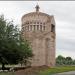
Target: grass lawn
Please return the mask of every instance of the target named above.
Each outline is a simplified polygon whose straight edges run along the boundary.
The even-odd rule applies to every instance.
[[[71,71],[75,71],[75,66],[62,66],[64,67],[59,67],[51,68],[41,71],[40,71],[39,75],[51,75],[57,73],[59,73]]]
[[[61,73],[61,72],[75,71],[75,66],[63,66],[63,67],[48,68],[48,69],[43,69],[43,70],[42,69],[40,71],[37,71],[38,72],[38,74],[36,72],[35,75],[51,75],[56,73]],[[0,75],[15,75],[15,73],[14,72],[1,72]],[[23,74],[23,71],[21,75],[23,74],[23,75],[26,75],[24,71],[24,74]],[[29,74],[29,75],[34,75],[34,73],[33,74]],[[16,75],[18,75],[17,73]],[[35,72],[35,71],[34,71]],[[28,75],[28,74],[27,75]]]
[[[16,75],[12,72],[1,72],[0,75]]]

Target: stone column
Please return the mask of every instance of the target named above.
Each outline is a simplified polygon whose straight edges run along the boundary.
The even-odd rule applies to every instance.
[[[30,25],[30,31],[32,31],[32,25]]]
[[[30,24],[29,26],[29,32],[30,30]]]

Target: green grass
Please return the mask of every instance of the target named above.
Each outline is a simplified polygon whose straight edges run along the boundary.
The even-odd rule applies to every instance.
[[[75,66],[62,66],[64,67],[59,67],[51,68],[41,71],[40,71],[39,75],[51,75],[57,73],[59,73],[71,71],[75,71]]]
[[[40,71],[37,71],[37,73],[35,73],[35,75],[52,75],[56,73],[62,73],[62,72],[75,71],[75,66],[62,66],[62,67],[48,68],[48,69],[40,70]],[[1,72],[0,75],[15,75],[15,73],[14,72]],[[32,75],[34,75],[34,73]],[[31,75],[30,73],[29,75]],[[38,73],[38,74],[37,73]]]
[[[12,72],[1,72],[0,75],[16,75]]]

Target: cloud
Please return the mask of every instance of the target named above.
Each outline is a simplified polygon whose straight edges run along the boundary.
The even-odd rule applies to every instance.
[[[74,58],[75,58],[74,54],[75,52],[75,45],[74,47],[75,43],[75,33],[74,35],[75,31],[75,9],[74,11],[75,7],[75,1],[39,1],[38,3],[40,7],[40,11],[43,12],[44,12],[50,15],[54,15],[56,23],[56,51],[57,49],[56,54],[57,52],[56,56],[57,55],[61,54],[65,56],[70,56]],[[21,17],[25,14],[29,12],[35,11],[35,6],[37,3],[37,1],[0,1],[0,14],[4,13],[5,17],[6,18],[10,20],[13,19],[15,24],[19,24],[19,27],[21,27]]]

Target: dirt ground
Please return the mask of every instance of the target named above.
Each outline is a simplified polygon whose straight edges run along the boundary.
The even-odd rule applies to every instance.
[[[29,68],[22,70],[17,71],[16,70],[15,75],[38,75],[39,71],[44,70],[49,68],[45,66],[41,66],[43,67],[35,67]]]

